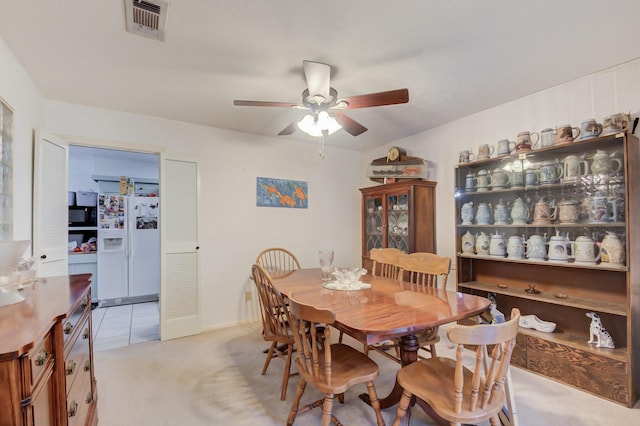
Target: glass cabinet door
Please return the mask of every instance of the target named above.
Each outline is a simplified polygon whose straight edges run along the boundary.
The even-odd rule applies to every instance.
[[[382,196],[365,197],[366,218],[365,239],[367,252],[374,248],[384,248],[384,228],[385,220],[383,216],[383,200]]]
[[[387,247],[392,248],[397,248],[405,252],[409,251],[408,237],[409,233],[409,218],[408,193],[392,194],[387,196]]]
[[[494,259],[502,259],[579,264],[586,267],[600,265],[614,268],[629,265],[623,250],[626,241],[625,158],[624,138],[612,136],[597,139],[483,160],[456,166],[457,252],[463,256],[489,256]]]

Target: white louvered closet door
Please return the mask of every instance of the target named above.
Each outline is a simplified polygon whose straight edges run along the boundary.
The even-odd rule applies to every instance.
[[[37,268],[37,275],[41,277],[60,275],[64,275],[68,273],[67,233],[68,221],[67,188],[68,144],[64,141],[49,135],[42,137],[36,133],[34,148],[34,168],[33,177],[34,181],[33,212],[33,253]]]
[[[169,154],[161,153],[160,182],[160,207],[162,252],[161,257],[160,326],[160,340],[165,340],[199,333],[201,329],[198,245],[198,163],[190,159],[178,158]]]

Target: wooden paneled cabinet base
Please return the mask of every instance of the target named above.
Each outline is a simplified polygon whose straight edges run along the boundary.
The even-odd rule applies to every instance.
[[[640,226],[637,221],[640,210],[640,141],[625,132],[488,159],[456,165],[456,192],[457,286],[460,291],[495,296],[498,310],[506,314],[514,307],[519,308],[523,316],[534,315],[543,321],[556,323],[553,332],[521,327],[512,359],[513,364],[628,407],[633,407],[640,397],[640,277],[637,260],[640,255]],[[589,312],[598,313],[602,323],[615,343],[615,348],[599,347],[591,341]],[[610,245],[612,239],[620,243],[616,246]]]
[[[408,180],[360,189],[362,196],[362,266],[370,271],[372,264],[369,258],[369,251],[373,248],[383,248],[394,247],[408,253],[419,252],[426,252],[435,253],[436,247],[435,222],[435,196],[436,182],[416,180]]]
[[[97,425],[97,397],[93,361],[93,345],[91,311],[91,274],[40,278],[19,292],[26,300],[0,308],[0,407],[0,426]]]

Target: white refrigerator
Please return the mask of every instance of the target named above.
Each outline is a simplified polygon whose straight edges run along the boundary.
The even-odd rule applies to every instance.
[[[98,194],[98,245],[97,255],[99,288],[97,298],[103,304],[117,304],[144,300],[149,297],[157,299],[160,283],[159,197],[147,197]]]

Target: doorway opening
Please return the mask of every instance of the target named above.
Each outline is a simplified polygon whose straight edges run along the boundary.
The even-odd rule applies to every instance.
[[[93,273],[92,296],[95,350],[100,350],[123,346],[147,340],[159,340],[160,250],[160,219],[159,154],[75,145],[69,145],[68,192],[70,214],[69,231],[69,273]],[[72,221],[72,211],[75,218],[83,217],[81,222]]]

